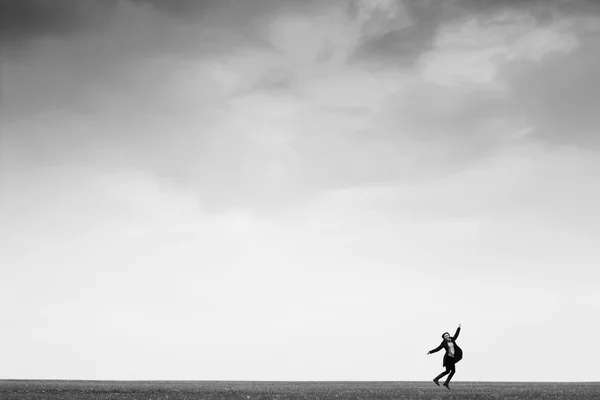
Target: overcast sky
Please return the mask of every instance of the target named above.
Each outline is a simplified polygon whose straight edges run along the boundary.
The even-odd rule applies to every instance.
[[[1,99],[0,168],[0,378],[247,380],[429,380],[442,371],[442,354],[425,355],[440,342],[442,333],[464,324],[459,343],[466,356],[457,366],[456,380],[597,381],[600,321],[600,78],[600,3],[595,1],[375,0],[168,0],[5,0],[0,2]]]

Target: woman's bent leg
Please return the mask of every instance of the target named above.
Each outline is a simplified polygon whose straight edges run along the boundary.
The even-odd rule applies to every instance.
[[[434,380],[435,381],[437,381],[446,375],[450,373],[451,373],[451,371],[448,365],[446,366],[446,370],[437,376]]]

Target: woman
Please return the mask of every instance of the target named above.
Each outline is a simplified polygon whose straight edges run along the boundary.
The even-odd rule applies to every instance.
[[[432,380],[434,383],[439,386],[439,379],[448,374],[449,374],[443,385],[448,389],[450,389],[449,384],[455,373],[455,364],[461,360],[463,355],[462,349],[455,342],[459,335],[461,329],[461,325],[460,323],[454,336],[450,337],[449,333],[445,332],[442,336],[443,340],[441,344],[436,348],[427,352],[428,355],[436,352],[444,348],[446,352],[443,359],[443,366],[447,369]]]

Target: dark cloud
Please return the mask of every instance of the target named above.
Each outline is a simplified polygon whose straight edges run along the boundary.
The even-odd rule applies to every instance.
[[[358,46],[353,56],[354,60],[360,62],[374,62],[392,66],[409,67],[424,53],[431,49],[440,26],[451,21],[489,11],[493,8],[498,8],[500,2],[474,1],[433,0],[429,1],[410,0],[398,1],[404,5],[400,8],[407,14],[401,16],[397,21],[398,28],[390,29],[379,34],[366,37],[362,43]],[[405,18],[409,19],[407,26]]]
[[[490,121],[521,121],[535,129],[526,139],[565,145],[600,146],[600,115],[597,111],[600,104],[600,80],[596,79],[600,67],[600,31],[582,26],[572,33],[580,40],[577,49],[569,53],[557,52],[544,56],[541,61],[515,61],[500,66],[498,79],[509,89],[501,96],[485,90],[463,91],[432,84],[420,83],[407,94],[408,104],[397,105],[391,100],[387,116],[396,130],[384,130],[384,134],[430,142],[447,144],[448,157],[456,160],[468,160],[494,151],[503,141],[502,132],[488,129]],[[429,50],[440,25],[453,19],[479,15],[504,10],[520,10],[527,13],[541,25],[564,18],[600,15],[600,2],[579,0],[567,1],[509,1],[464,0],[445,3],[446,9],[435,9],[436,1],[406,2],[408,12],[415,25],[388,32],[364,42],[355,54],[356,60],[374,62],[379,65],[410,66],[423,53]],[[451,149],[453,143],[459,144]]]
[[[255,15],[261,13],[266,13],[270,10],[279,11],[283,8],[293,9],[297,11],[305,10],[319,3],[325,3],[321,0],[253,0],[249,1],[229,0],[128,0],[134,3],[149,5],[159,11],[167,13],[179,17],[184,17],[193,16],[211,9],[218,8],[227,10],[238,9],[243,9],[248,12],[247,16]]]
[[[410,26],[404,26],[405,22],[400,20],[397,29],[388,29],[376,35],[367,36],[357,47],[351,59],[356,62],[376,63],[384,66],[403,67],[413,66],[420,56],[431,49],[439,29],[442,25],[450,22],[473,17],[482,17],[497,12],[512,10],[523,12],[529,15],[542,24],[553,21],[557,18],[573,15],[584,15],[592,13],[600,13],[600,2],[589,0],[489,0],[407,0],[403,1],[397,0],[404,5],[403,9],[410,22]]]
[[[518,64],[510,65],[504,70],[502,76],[510,90],[510,94],[516,110],[534,126],[535,130],[532,134],[533,138],[556,144],[600,147],[600,112],[600,81],[597,76],[600,69],[600,32],[579,35],[580,44],[577,49],[567,54],[558,54],[546,57],[541,63]]]
[[[359,46],[353,55],[352,60],[377,62],[378,63],[391,64],[397,66],[412,66],[413,62],[425,51],[430,48],[435,29],[431,26],[425,25],[416,25],[401,29],[390,31],[366,41]]]
[[[179,22],[197,22],[199,18],[216,9],[226,9],[237,4],[229,0],[170,0],[166,1],[158,0],[1,0],[0,5],[0,39],[2,44],[13,43],[19,44],[29,39],[48,36],[56,36],[61,37],[80,34],[91,29],[104,29],[110,22],[110,18],[117,16],[127,8],[150,9],[155,12],[173,17]]]
[[[352,57],[352,61],[363,62],[372,62],[402,66],[410,66],[424,52],[431,48],[437,29],[441,22],[448,19],[447,15],[452,8],[450,2],[443,2],[434,7],[427,2],[406,2],[406,12],[411,24],[406,27],[404,19],[397,22],[399,26],[395,29],[389,29],[378,34],[365,37],[362,43],[358,45]]]
[[[161,0],[128,0],[135,4],[148,5],[160,12],[164,12],[178,16],[188,16],[203,12],[210,8],[219,4],[225,5],[233,3],[230,0],[196,0],[192,1],[188,0],[171,0],[167,1]]]
[[[512,10],[527,13],[541,22],[552,20],[553,18],[570,15],[582,15],[600,12],[600,3],[595,0],[451,0],[443,3],[448,3],[449,9],[453,11],[454,16],[483,16],[490,13]],[[410,7],[420,2],[422,7],[438,7],[443,0],[434,0],[426,2],[422,2],[418,0],[405,0]]]
[[[113,25],[125,21],[131,25],[131,30],[121,29],[113,47],[124,47],[119,42],[127,43],[136,42],[136,48],[152,46],[154,52],[179,53],[200,48],[204,50],[212,44],[216,51],[225,50],[234,42],[241,42],[262,47],[269,47],[268,39],[263,38],[266,21],[283,12],[313,12],[324,4],[323,0],[259,0],[253,1],[219,0],[16,0],[0,0],[0,46],[19,49],[33,39],[44,38],[68,38],[84,36],[98,36],[114,29]],[[205,35],[200,36],[189,28],[203,31]],[[143,41],[144,35],[149,40]]]
[[[4,44],[14,42],[19,43],[24,40],[42,36],[68,35],[83,30],[95,27],[105,20],[109,12],[110,7],[114,2],[102,2],[91,0],[1,0],[0,5],[0,43]]]
[[[494,11],[506,9],[510,9],[523,10],[531,12],[537,16],[541,16],[545,15],[549,12],[558,12],[562,14],[587,14],[591,12],[600,12],[600,6],[596,0],[459,0],[458,3],[466,9],[476,12],[481,12]]]
[[[41,112],[50,109],[66,109],[92,113],[98,99],[112,92],[121,96],[124,88],[135,87],[135,92],[153,92],[155,87],[164,87],[172,70],[177,69],[179,62],[191,60],[196,62],[216,56],[232,57],[243,49],[253,48],[270,49],[269,39],[264,29],[270,18],[282,12],[308,12],[320,5],[319,1],[281,0],[258,0],[254,1],[212,0],[186,1],[176,0],[0,0],[0,14],[2,30],[0,46],[4,47],[2,79],[3,112],[12,115]],[[256,87],[281,92],[294,85],[294,78],[279,73],[259,79]],[[57,40],[34,40],[48,37]],[[10,52],[5,45],[18,51]],[[33,49],[26,52],[18,53],[22,49]]]
[[[159,0],[1,0],[0,5],[0,31],[5,39],[20,39],[43,35],[67,35],[88,28],[98,22],[106,22],[107,13],[116,11],[128,3],[134,6],[150,7],[158,12],[171,14],[178,17],[195,17],[218,5],[225,6],[232,1],[224,0],[197,0],[193,1],[183,0],[171,0],[167,1]]]
[[[169,81],[170,71],[178,67],[179,60],[190,59],[196,61],[220,54],[230,55],[243,46],[263,46],[257,28],[234,23],[242,18],[243,10],[236,8],[219,10],[215,1],[173,1],[163,2],[151,0],[55,0],[0,0],[3,35],[0,45],[8,45],[12,49],[30,48],[27,44],[32,39],[48,38],[61,39],[38,41],[32,51],[21,54],[17,52],[3,52],[2,84],[3,112],[13,116],[56,109],[66,109],[85,113],[92,112],[99,102],[110,92],[119,97],[127,95],[123,88],[136,93],[149,93],[144,99],[154,100],[157,88],[164,88]],[[202,19],[205,13],[213,13],[216,18]],[[157,112],[144,106],[139,106],[142,111]],[[224,1],[220,5],[225,6],[230,2]]]

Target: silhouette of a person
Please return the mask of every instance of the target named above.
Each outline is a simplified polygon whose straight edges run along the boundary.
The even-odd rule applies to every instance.
[[[456,343],[456,339],[458,338],[461,328],[461,324],[459,324],[455,334],[451,337],[447,331],[442,336],[443,340],[438,347],[428,352],[428,355],[436,352],[444,348],[446,352],[443,359],[443,367],[445,367],[445,371],[441,373],[432,381],[439,386],[439,379],[449,374],[443,385],[448,389],[450,389],[449,384],[456,371],[455,364],[461,360],[463,356],[462,350]]]

